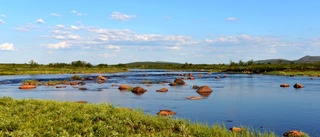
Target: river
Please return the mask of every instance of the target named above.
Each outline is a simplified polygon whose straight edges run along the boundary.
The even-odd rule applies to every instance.
[[[18,88],[24,80],[34,79],[39,81],[60,80],[68,80],[74,74],[40,75],[22,75],[0,76],[0,96],[7,96],[19,99],[27,98],[69,101],[85,100],[91,103],[110,103],[116,106],[127,107],[137,109],[141,109],[147,114],[155,115],[160,109],[169,109],[178,113],[173,117],[188,119],[192,122],[199,122],[211,125],[216,123],[223,124],[228,128],[235,126],[244,126],[253,128],[262,131],[272,131],[279,135],[289,130],[294,129],[303,131],[307,133],[311,136],[320,136],[320,78],[316,77],[296,76],[297,77],[254,74],[235,74],[181,71],[175,72],[164,70],[146,70],[134,69],[129,72],[117,73],[95,74],[86,75],[84,74],[78,74],[84,77],[96,77],[100,75],[107,77],[108,81],[105,83],[99,84],[94,81],[85,81],[85,85],[76,87],[72,86],[68,86],[65,88],[57,88],[54,86],[39,86],[35,89],[31,90],[20,90]],[[192,87],[194,85],[202,86],[207,85],[214,91],[208,96],[201,100],[187,100],[186,97],[195,96],[200,96]],[[129,91],[122,91],[118,90],[119,84],[127,84],[133,86],[140,86],[148,90],[144,94],[138,95],[134,94]],[[183,86],[169,86],[169,82],[173,82],[175,78],[184,78],[179,74],[188,74],[191,73],[195,76],[195,80],[184,80],[187,84]],[[300,83],[306,87],[299,89],[293,88],[294,83]],[[170,91],[164,93],[156,92],[156,90],[165,87]],[[278,86],[283,83],[288,83],[291,87],[283,88]],[[78,87],[85,87],[89,90],[78,90]],[[217,76],[221,77],[219,79],[215,78]],[[153,83],[148,85],[146,83]],[[115,84],[118,86],[111,86]]]

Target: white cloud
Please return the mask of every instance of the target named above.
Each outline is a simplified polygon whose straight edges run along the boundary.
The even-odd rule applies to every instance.
[[[136,17],[135,15],[129,15],[118,12],[113,12],[111,15],[111,19],[116,20],[125,21],[129,21],[127,20],[132,19]]]
[[[78,40],[80,39],[80,36],[78,35],[68,35],[68,37],[69,39]]]
[[[98,54],[98,56],[105,57],[113,57],[117,55],[115,54],[101,53],[103,54]]]
[[[121,51],[121,47],[112,45],[109,45],[105,48],[113,50],[117,52],[120,52]]]
[[[205,39],[206,44],[207,43],[216,44],[239,44],[252,45],[256,44],[259,45],[264,44],[262,45],[275,46],[287,46],[287,44],[278,39],[273,37],[255,36],[248,35],[244,34],[240,35],[226,36],[221,36],[217,38],[213,39]]]
[[[85,14],[77,12],[76,10],[72,10],[71,13],[76,15],[79,16],[83,16]]]
[[[230,21],[234,21],[239,20],[237,18],[233,17],[229,17],[225,20]]]
[[[177,50],[181,49],[181,46],[173,46],[171,47],[165,47],[165,49],[173,50]]]
[[[80,28],[76,26],[71,25],[70,28],[74,30],[79,30]]]
[[[62,15],[56,13],[52,13],[49,15],[57,17],[62,17]]]
[[[63,25],[60,24],[56,25],[56,27],[62,29],[67,28]]]
[[[52,38],[57,39],[65,39],[65,37],[60,35],[54,35],[56,36],[52,36]]]
[[[0,50],[13,50],[11,51],[15,50],[14,45],[10,43],[3,43],[5,44],[0,44]]]
[[[44,20],[40,18],[41,19],[37,19],[35,22],[40,24],[44,24],[46,22]]]
[[[52,49],[61,49],[70,47],[69,43],[68,45],[67,42],[60,42],[56,44],[49,44],[45,47]]]
[[[0,19],[0,24],[5,24],[5,22],[4,21]]]
[[[4,14],[0,14],[0,17],[6,18],[7,16]]]

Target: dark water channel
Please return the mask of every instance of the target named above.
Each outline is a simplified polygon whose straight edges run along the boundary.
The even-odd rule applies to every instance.
[[[67,80],[74,75],[70,74],[50,75],[28,75],[0,76],[0,96],[8,96],[14,98],[27,98],[46,99],[64,101],[70,101],[85,100],[91,103],[110,103],[116,106],[128,107],[138,109],[142,109],[145,113],[155,115],[160,109],[169,109],[178,113],[174,117],[189,119],[193,122],[199,122],[211,125],[217,123],[224,123],[226,127],[239,126],[251,127],[258,130],[275,131],[279,136],[287,130],[295,129],[303,131],[307,133],[311,136],[320,136],[320,78],[316,77],[313,78],[300,76],[295,77],[283,76],[260,75],[211,73],[205,72],[192,72],[196,80],[185,80],[187,86],[177,86],[171,87],[168,84],[178,77],[183,77],[178,74],[189,74],[190,72],[171,72],[164,70],[131,70],[131,72],[110,74],[101,74],[109,80],[105,83],[99,84],[94,81],[86,81],[85,85],[76,87],[86,87],[88,90],[83,91],[71,86],[63,88],[40,86],[32,90],[19,90],[18,88],[24,80],[28,80],[33,79],[41,81],[58,80]],[[208,85],[213,91],[209,96],[202,100],[187,100],[186,97],[195,96],[200,96],[192,87],[194,85]],[[141,86],[148,91],[139,96],[128,91],[119,91],[118,88],[120,84],[127,84],[133,86]],[[298,89],[291,87],[296,83],[302,83],[306,88]],[[165,87],[170,90],[165,93],[156,92],[156,90]],[[279,85],[286,82],[292,86],[282,89]],[[96,77],[100,74],[81,75],[82,77]],[[153,83],[148,87],[144,82]],[[220,76],[220,79],[216,79],[215,76]],[[116,83],[118,86],[111,86]],[[202,73],[202,77],[197,75]],[[158,84],[162,82],[165,84]]]

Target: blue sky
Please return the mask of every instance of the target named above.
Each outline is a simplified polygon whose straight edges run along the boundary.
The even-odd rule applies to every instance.
[[[75,1],[11,0],[1,2],[0,7],[0,63],[27,63],[31,60],[44,64],[59,62],[69,63],[77,60],[81,60],[95,64],[103,63],[112,64],[125,63],[139,61],[164,61],[196,64],[200,63],[213,64],[234,62],[242,61],[280,58],[293,60],[298,59],[306,55],[320,56],[320,1],[314,0],[303,1],[297,0],[288,1],[270,0],[266,1],[248,0],[201,0],[197,1],[185,0],[179,0],[171,1],[167,0],[155,1],[146,0],[132,1],[125,1],[97,0],[93,1],[83,0]]]

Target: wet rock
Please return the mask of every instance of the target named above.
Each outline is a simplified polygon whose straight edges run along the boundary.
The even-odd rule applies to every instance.
[[[305,87],[301,84],[297,83],[292,87],[297,88],[303,88]]]
[[[305,135],[303,132],[296,130],[291,130],[286,132],[282,135],[285,137],[301,137]]]
[[[155,91],[159,92],[167,92],[169,90],[166,88],[162,88]]]
[[[160,111],[156,114],[162,116],[167,116],[174,115],[177,113],[170,110],[158,110]]]
[[[231,131],[236,132],[240,132],[244,131],[244,128],[237,127],[234,127],[230,128]]]
[[[87,83],[83,82],[78,82],[78,85],[85,85]]]
[[[174,80],[174,84],[175,83],[179,85],[184,85],[185,83],[181,78],[177,78]]]
[[[168,85],[172,86],[176,86],[177,84],[178,83],[172,82]]]
[[[107,82],[107,78],[102,76],[103,75],[99,75],[97,78],[97,80],[100,80],[105,82],[106,80]]]
[[[191,88],[195,89],[199,89],[199,86],[197,85],[193,85],[193,87]]]
[[[93,80],[93,77],[88,77],[90,78],[86,78],[86,80]]]
[[[128,85],[123,84],[121,85],[120,85],[118,89],[120,90],[124,90],[131,89],[133,87]]]
[[[75,101],[75,103],[87,104],[86,103],[88,102],[84,100],[79,100],[81,101]]]
[[[21,89],[33,89],[37,87],[34,85],[22,85],[18,88]]]
[[[81,87],[77,89],[81,90],[87,90],[87,88],[83,87]]]
[[[281,84],[280,87],[289,87],[290,85],[285,83],[283,84]]]
[[[220,77],[219,76],[215,76],[216,79],[220,79]]]
[[[192,97],[188,97],[185,99],[192,100],[200,100],[204,98],[201,96],[190,96]]]
[[[147,91],[147,90],[139,86],[135,87],[131,90],[131,92],[139,95],[142,94]]]
[[[204,97],[209,97],[212,92],[198,92],[198,94]]]
[[[113,84],[110,86],[117,86],[117,84]]]
[[[197,91],[195,92],[200,93],[211,93],[212,91],[212,89],[208,86],[207,85],[199,87]]]
[[[73,85],[77,85],[79,83],[77,82],[71,82],[68,84]]]
[[[56,86],[56,88],[66,88],[66,86]]]

